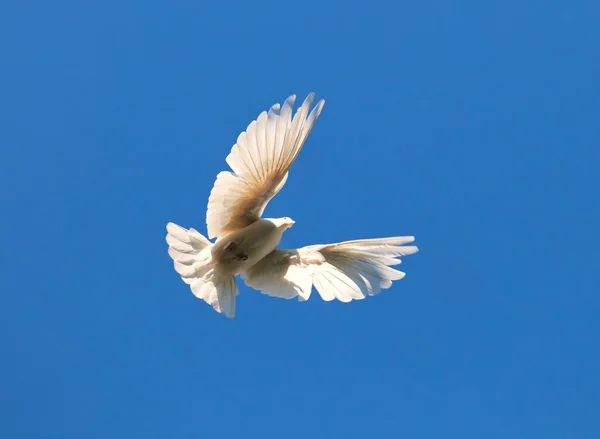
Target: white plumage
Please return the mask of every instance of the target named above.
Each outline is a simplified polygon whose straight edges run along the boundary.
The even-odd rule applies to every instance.
[[[309,300],[313,285],[324,301],[337,299],[343,302],[362,299],[392,286],[392,281],[401,279],[406,274],[391,267],[400,263],[400,257],[417,252],[417,247],[406,245],[415,240],[412,236],[357,240],[333,244],[307,246],[296,250],[277,250],[282,234],[295,223],[289,218],[261,218],[266,205],[283,187],[288,177],[288,171],[300,152],[325,103],[321,99],[310,112],[314,99],[312,92],[292,117],[295,96],[290,96],[281,107],[277,104],[259,115],[238,138],[226,160],[233,172],[225,171],[219,173],[209,198],[207,214],[208,237],[217,239],[214,244],[194,229],[186,229],[169,222],[167,226],[167,241],[175,269],[190,287],[195,296],[202,299],[227,316],[234,317],[238,289],[234,276],[241,275],[247,285],[268,295],[288,299]]]

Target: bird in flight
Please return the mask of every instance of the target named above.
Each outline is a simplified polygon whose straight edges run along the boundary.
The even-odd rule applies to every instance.
[[[311,109],[315,96],[311,92],[292,117],[295,95],[288,97],[282,105],[276,104],[262,113],[241,133],[226,160],[233,172],[225,171],[219,173],[209,197],[206,222],[209,239],[217,238],[214,243],[192,228],[186,229],[171,222],[167,223],[168,252],[174,262],[174,269],[190,287],[194,295],[210,304],[217,311],[231,318],[235,317],[237,289],[236,276],[240,275],[248,286],[270,296],[305,301],[309,299],[313,285],[325,302],[337,299],[343,302],[362,299],[392,286],[392,281],[401,279],[406,274],[389,266],[401,263],[397,258],[418,252],[418,247],[405,245],[414,241],[414,237],[409,236],[355,240],[323,245],[313,245],[291,250],[277,248],[284,232],[294,225],[292,218],[261,218],[268,203],[283,187],[288,177],[288,171],[303,147],[308,136],[324,105],[322,99]]]

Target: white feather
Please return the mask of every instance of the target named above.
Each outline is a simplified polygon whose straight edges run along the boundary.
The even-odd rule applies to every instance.
[[[309,110],[314,100],[314,94],[310,93],[293,118],[291,117],[295,96],[290,96],[284,103],[280,111],[279,105],[275,105],[267,112],[262,112],[257,119],[249,124],[245,132],[241,133],[226,160],[233,172],[226,171],[219,173],[209,198],[207,214],[207,224],[209,238],[219,237],[245,227],[260,218],[268,202],[281,190],[287,178],[288,171],[300,152],[310,132],[324,105],[324,100],[319,101],[309,115]]]
[[[258,263],[245,274],[245,281],[247,285],[269,295],[285,298],[291,298],[299,296],[299,300],[308,300],[313,285],[323,300],[330,301],[335,299],[345,302],[362,299],[369,295],[377,294],[382,289],[390,288],[392,281],[403,278],[405,273],[389,267],[400,263],[399,257],[418,252],[418,247],[402,245],[413,241],[414,237],[394,237],[374,239],[358,240],[326,245],[314,245],[295,250],[276,250]]]
[[[218,266],[212,260],[211,248],[212,243],[193,228],[188,230],[173,223],[168,223],[166,240],[169,245],[168,253],[173,260],[175,270],[189,286],[194,295],[210,304],[217,312],[221,312],[232,319],[235,314],[235,304],[238,291],[236,282],[234,277],[220,272]]]

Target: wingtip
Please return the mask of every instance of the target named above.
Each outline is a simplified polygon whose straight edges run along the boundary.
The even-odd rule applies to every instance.
[[[415,238],[416,237],[408,235],[410,236],[399,236],[395,238],[401,241],[401,245],[407,244],[415,241]]]
[[[172,233],[179,229],[181,229],[181,227],[176,224],[172,222],[168,222],[166,226],[166,229],[168,233]]]
[[[306,100],[309,100],[309,98],[311,102],[313,102],[316,96],[315,92],[310,92],[307,97]],[[323,107],[326,101],[324,100],[326,99],[321,98],[317,103],[315,107]]]
[[[308,108],[312,106],[313,102],[314,102],[315,94],[314,92],[310,92],[305,99],[301,107],[305,106],[305,104]]]
[[[402,256],[407,256],[413,254],[417,254],[415,253],[419,252],[419,248],[416,246],[405,246],[401,247],[403,249],[404,255]]]

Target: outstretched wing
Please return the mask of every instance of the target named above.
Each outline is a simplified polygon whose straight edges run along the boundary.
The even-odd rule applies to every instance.
[[[299,296],[299,300],[307,300],[310,296],[313,285],[325,302],[337,299],[343,302],[362,299],[369,295],[377,294],[380,290],[389,288],[394,280],[399,280],[406,274],[390,267],[402,262],[397,258],[418,252],[418,247],[403,245],[415,241],[413,236],[357,240],[334,244],[309,246],[295,250],[276,250],[262,260],[248,271],[245,276],[245,282],[249,286],[271,296],[289,299]]]
[[[278,104],[273,105],[268,112],[264,112],[241,133],[226,160],[233,172],[225,171],[219,173],[209,198],[207,216],[207,225],[209,238],[220,237],[247,226],[260,218],[267,204],[279,191],[285,183],[289,169],[301,150],[305,141],[321,111],[324,104],[323,99],[309,112],[315,96],[311,92],[292,118],[292,110],[295,100],[295,95],[289,96],[281,108]]]

